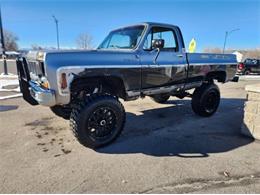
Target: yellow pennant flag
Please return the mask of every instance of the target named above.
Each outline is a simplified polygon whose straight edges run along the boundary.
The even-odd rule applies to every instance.
[[[193,37],[189,44],[189,51],[190,53],[194,53],[196,49],[196,41]]]

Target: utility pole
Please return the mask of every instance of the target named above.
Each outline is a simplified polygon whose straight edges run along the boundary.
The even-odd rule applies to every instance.
[[[234,29],[230,31],[226,31],[225,34],[224,44],[223,49],[223,55],[225,53],[225,49],[228,35],[230,35],[232,32],[240,30],[241,29]]]
[[[59,34],[58,21],[56,17],[54,16],[56,15],[52,15],[53,18],[56,24],[56,29],[57,43],[57,49],[59,50],[60,49],[59,44]]]
[[[0,9],[0,29],[1,33],[0,31],[1,37],[2,52],[2,56],[4,65],[4,75],[7,75],[8,74],[7,65],[5,51],[5,44],[4,39],[3,28],[2,21],[1,10],[1,6]]]

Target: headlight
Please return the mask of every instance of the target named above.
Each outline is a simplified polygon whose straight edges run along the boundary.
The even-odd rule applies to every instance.
[[[39,51],[37,54],[37,60],[41,60],[42,61],[44,57],[44,52]]]

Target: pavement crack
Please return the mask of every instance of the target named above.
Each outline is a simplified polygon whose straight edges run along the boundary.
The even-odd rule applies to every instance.
[[[231,186],[241,186],[245,186],[256,182],[259,181],[260,177],[260,172],[258,173],[241,176],[235,176],[228,178],[222,179],[224,178],[210,179],[190,179],[186,180],[183,182],[175,183],[171,183],[159,185],[149,189],[139,192],[137,193],[188,193],[200,190],[210,189],[221,188]]]
[[[86,182],[87,182],[87,179],[84,179],[83,181],[75,186],[70,190],[66,193],[69,194],[73,193],[78,187],[79,187]]]

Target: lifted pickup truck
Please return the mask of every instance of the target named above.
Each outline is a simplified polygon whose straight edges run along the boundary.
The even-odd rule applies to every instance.
[[[33,105],[42,105],[50,107],[55,114],[69,120],[72,131],[80,143],[91,148],[101,147],[110,143],[118,137],[124,127],[125,121],[125,109],[118,99],[120,98],[126,101],[148,96],[158,103],[165,103],[171,95],[179,98],[192,97],[192,108],[195,113],[201,116],[208,117],[215,113],[218,107],[220,100],[219,88],[213,82],[217,81],[223,83],[233,79],[236,72],[237,61],[235,55],[227,54],[186,53],[183,39],[179,27],[171,25],[158,23],[143,23],[114,30],[113,29],[96,50],[86,51],[32,51],[24,58],[16,59],[21,91],[25,100]],[[187,93],[191,89],[195,89],[193,94]]]

